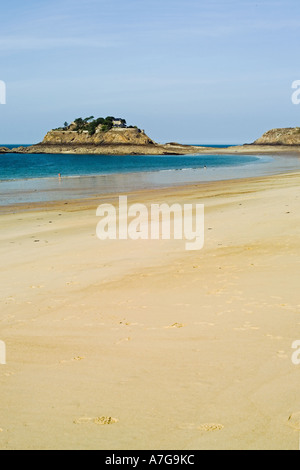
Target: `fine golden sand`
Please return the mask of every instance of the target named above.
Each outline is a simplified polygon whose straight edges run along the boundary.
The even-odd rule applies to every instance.
[[[205,245],[201,251],[185,251],[184,241],[99,241],[96,236],[96,207],[106,201],[117,203],[117,198],[108,196],[95,200],[54,204],[41,208],[33,206],[0,215],[1,297],[0,338],[7,345],[7,365],[0,365],[0,449],[298,449],[298,432],[289,425],[289,417],[300,412],[299,367],[292,363],[292,343],[300,338],[300,307],[299,286],[300,250],[300,173],[279,176],[220,182],[154,191],[142,191],[129,195],[129,202],[205,203]]]

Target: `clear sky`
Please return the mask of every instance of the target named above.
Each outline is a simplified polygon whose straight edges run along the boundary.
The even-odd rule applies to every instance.
[[[271,128],[300,126],[300,106],[291,104],[292,82],[300,79],[299,55],[300,35],[300,17],[299,0],[68,0],[11,0],[1,3],[0,56],[0,79],[7,84],[7,105],[0,105],[0,144],[39,142],[48,130],[79,117],[112,115],[125,118],[128,124],[137,125],[158,142],[178,141],[184,143],[243,143],[252,141]]]

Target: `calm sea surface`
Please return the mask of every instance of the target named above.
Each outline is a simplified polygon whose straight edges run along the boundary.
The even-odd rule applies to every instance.
[[[103,155],[92,155],[40,154],[32,155],[8,154],[0,156],[0,181],[6,180],[25,179],[55,177],[59,174],[66,177],[77,176],[97,175],[167,170],[178,170],[192,168],[200,168],[205,166],[212,168],[245,164],[257,161],[257,157],[231,156],[216,156],[212,155],[206,156],[145,156],[131,155],[125,156]]]
[[[111,192],[118,193],[139,189],[165,187],[179,184],[245,177],[276,173],[300,168],[299,158],[293,157],[268,157],[233,155],[204,155],[172,156],[138,156],[91,155],[39,154],[34,155],[6,154],[0,154],[0,206],[19,203],[42,202],[75,198],[84,198]],[[16,144],[8,147],[18,147]]]

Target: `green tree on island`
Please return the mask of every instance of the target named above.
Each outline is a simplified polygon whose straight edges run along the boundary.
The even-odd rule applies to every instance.
[[[112,116],[107,116],[106,118],[100,117],[95,119],[93,115],[84,119],[80,117],[74,120],[74,122],[76,125],[75,131],[81,132],[85,130],[88,131],[89,135],[93,135],[96,131],[97,127],[101,125],[101,131],[106,132],[113,128],[116,118]],[[122,124],[126,127],[126,119],[118,119]]]

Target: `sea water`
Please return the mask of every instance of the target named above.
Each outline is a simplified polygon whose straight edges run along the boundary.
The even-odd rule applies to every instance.
[[[282,171],[282,168],[288,170],[300,167],[299,161],[296,157],[278,158],[241,155],[165,155],[161,156],[125,155],[119,156],[113,155],[35,154],[0,154],[0,206],[21,203],[42,202],[89,197],[107,193],[122,193],[134,190],[157,188],[189,183],[255,176],[262,174]]]

